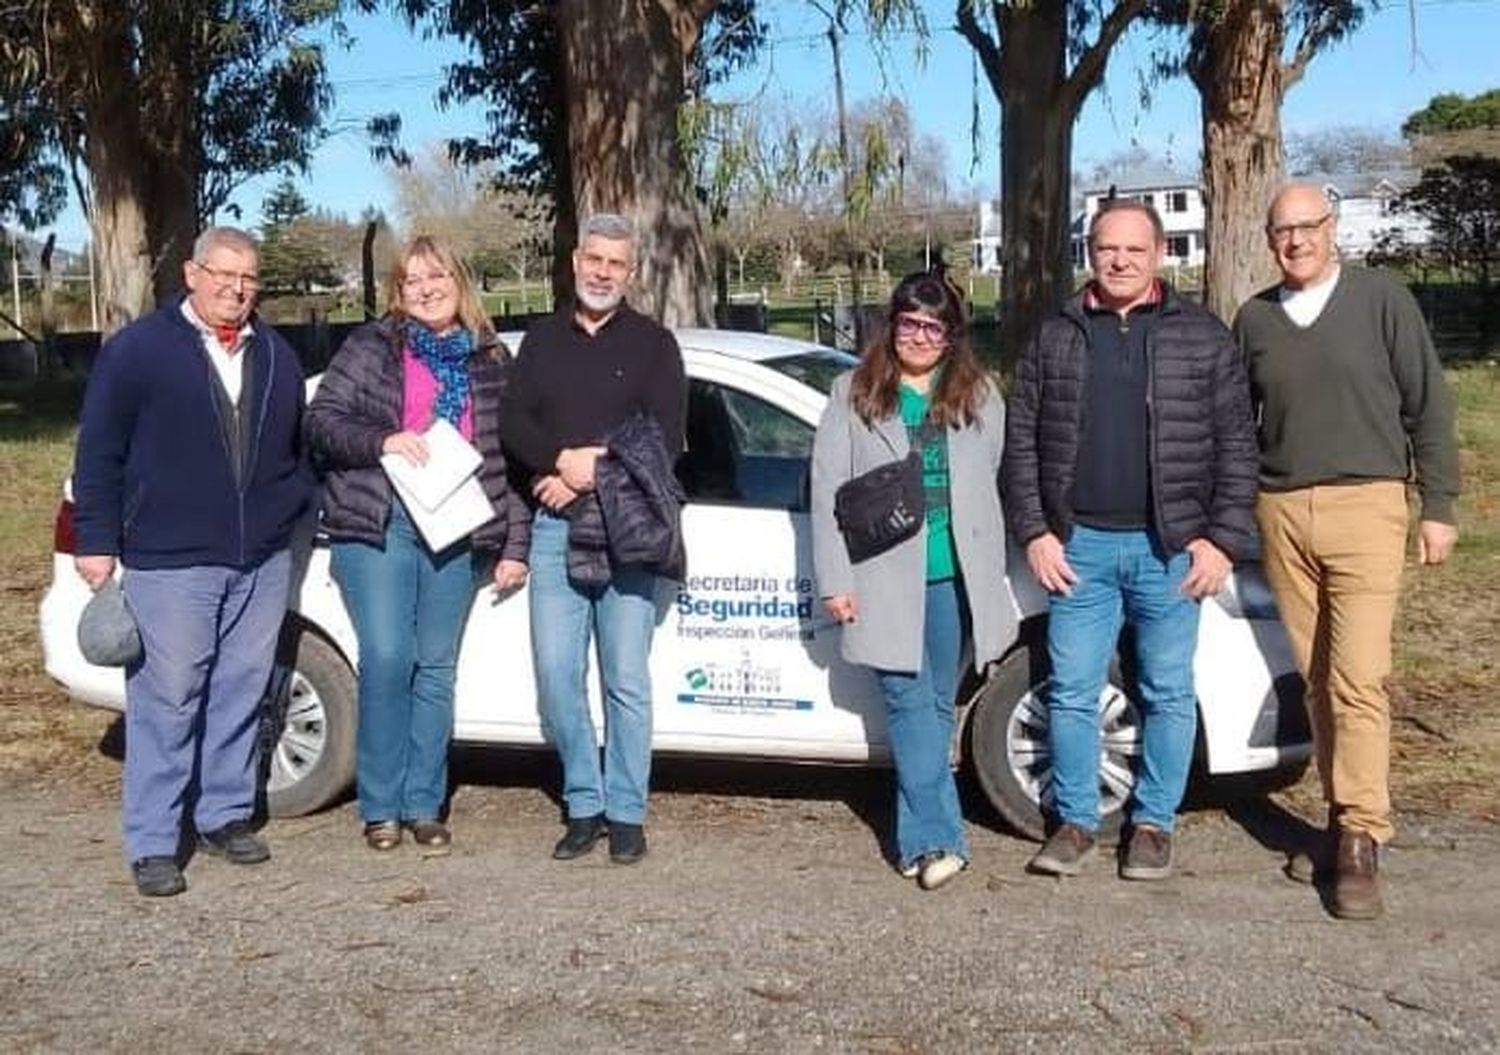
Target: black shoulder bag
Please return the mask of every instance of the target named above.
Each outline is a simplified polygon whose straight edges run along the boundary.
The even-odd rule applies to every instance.
[[[884,464],[846,481],[835,491],[834,515],[853,563],[859,563],[885,552],[918,534],[924,521],[925,497],[922,478],[922,453],[915,447],[905,458]]]

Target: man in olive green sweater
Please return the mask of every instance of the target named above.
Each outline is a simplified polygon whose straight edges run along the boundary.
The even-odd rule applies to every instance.
[[[1268,212],[1267,235],[1283,280],[1241,306],[1233,329],[1247,361],[1260,417],[1261,491],[1257,504],[1264,565],[1307,687],[1306,699],[1329,816],[1328,843],[1318,870],[1332,870],[1332,911],[1341,918],[1370,919],[1383,911],[1377,873],[1378,847],[1393,835],[1388,791],[1390,706],[1384,683],[1391,669],[1391,637],[1408,530],[1406,483],[1414,470],[1421,506],[1417,553],[1423,565],[1446,561],[1457,539],[1454,514],[1458,472],[1452,400],[1423,317],[1408,290],[1380,272],[1340,265],[1335,248],[1337,218],[1321,188],[1293,183],[1278,193]]]

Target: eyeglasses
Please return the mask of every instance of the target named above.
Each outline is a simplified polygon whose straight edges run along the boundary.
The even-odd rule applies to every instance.
[[[895,332],[897,337],[912,340],[923,338],[932,343],[945,343],[947,338],[947,327],[942,321],[909,315],[897,316],[895,323]]]
[[[1268,226],[1268,233],[1273,242],[1284,243],[1289,241],[1296,235],[1311,237],[1326,223],[1331,219],[1333,213],[1329,212],[1314,220]]]
[[[452,273],[446,270],[433,272],[429,274],[407,274],[401,281],[401,287],[405,290],[412,290],[427,284],[434,284],[441,283],[453,278]]]
[[[261,282],[258,275],[242,273],[213,267],[195,260],[191,262],[194,266],[207,275],[221,288],[229,288],[240,287],[247,291],[254,292],[260,288]]]

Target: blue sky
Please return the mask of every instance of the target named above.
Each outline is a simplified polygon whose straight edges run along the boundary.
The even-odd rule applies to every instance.
[[[1474,93],[1500,86],[1500,0],[1417,0],[1415,56],[1407,0],[1387,0],[1359,32],[1314,60],[1302,82],[1289,94],[1283,114],[1287,133],[1310,132],[1336,124],[1392,128],[1440,91]],[[946,0],[927,4],[934,33],[925,65],[913,61],[914,40],[895,39],[881,60],[862,36],[853,34],[846,49],[846,98],[851,102],[888,93],[905,98],[919,128],[945,142],[953,191],[993,195],[998,185],[998,111],[982,74],[978,90],[981,136],[977,167],[971,170],[971,114],[975,96],[970,48],[950,27],[953,5]],[[329,52],[330,72],[337,88],[336,125],[358,130],[369,115],[394,110],[403,114],[405,143],[412,148],[452,135],[482,132],[482,112],[478,107],[441,111],[434,100],[444,66],[462,53],[452,42],[420,40],[391,18],[352,19],[357,47]],[[1088,101],[1075,134],[1074,170],[1081,170],[1135,143],[1190,170],[1195,168],[1199,147],[1198,96],[1184,80],[1158,85],[1148,108],[1139,101],[1138,76],[1161,39],[1140,28],[1126,35],[1113,54],[1105,87]],[[832,73],[823,23],[805,0],[762,0],[772,39],[756,66],[717,91],[721,98],[796,109],[815,99],[818,107],[832,109]],[[387,172],[370,160],[363,136],[352,130],[337,133],[322,146],[301,189],[314,204],[352,215],[371,204],[390,209],[393,192]],[[259,206],[275,176],[248,182],[236,196],[248,226],[259,224]],[[56,224],[61,245],[77,249],[86,239],[86,226],[75,208]]]

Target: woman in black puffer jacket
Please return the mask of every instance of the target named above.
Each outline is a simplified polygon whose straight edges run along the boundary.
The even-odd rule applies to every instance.
[[[354,625],[359,649],[359,712],[356,777],[366,843],[374,850],[394,849],[408,827],[417,843],[431,850],[447,849],[452,838],[440,815],[447,787],[447,754],[452,732],[456,659],[466,617],[483,576],[505,591],[524,583],[530,536],[530,512],[521,495],[510,488],[499,438],[499,408],[510,356],[493,331],[463,264],[444,243],[420,236],[402,251],[392,272],[388,315],[351,333],[330,363],[306,415],[306,432],[315,461],[326,471],[321,526],[333,539],[331,567]],[[428,455],[424,433],[441,416],[477,448],[483,460],[477,476],[495,515],[468,537],[435,553],[425,544],[379,462],[384,454],[422,464]]]

